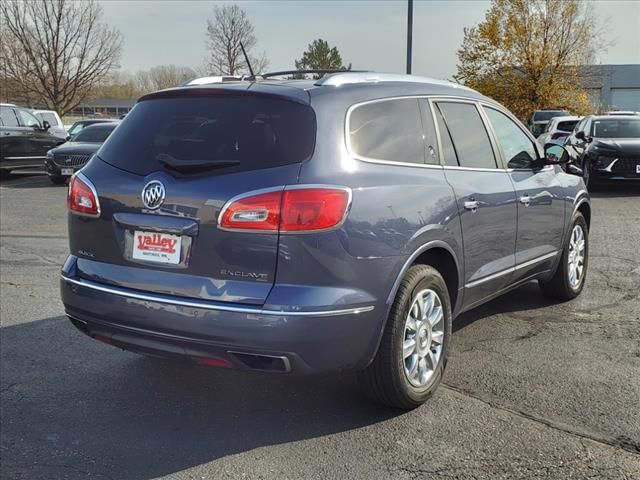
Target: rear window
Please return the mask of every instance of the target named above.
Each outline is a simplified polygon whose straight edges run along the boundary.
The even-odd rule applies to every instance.
[[[91,126],[81,130],[79,134],[72,140],[75,142],[100,143],[104,142],[115,128],[115,126]]]
[[[564,121],[558,122],[557,129],[561,131],[567,132],[569,133],[573,131],[578,122],[578,120],[575,120],[571,121]]]
[[[50,125],[55,127],[59,125],[56,117],[53,113],[45,112],[40,112],[35,115],[42,121],[47,121]]]
[[[315,115],[310,107],[296,102],[282,99],[247,95],[246,97],[196,97],[164,98],[147,100],[137,103],[99,151],[98,156],[107,163],[135,174],[144,175],[165,168],[164,159],[170,158],[173,164],[200,162],[210,162],[228,166],[207,170],[207,174],[224,173],[261,169],[302,162],[310,157],[313,151],[315,139]]]
[[[534,121],[547,121],[554,117],[568,116],[570,114],[566,111],[554,110],[547,111],[538,111],[534,113]]]

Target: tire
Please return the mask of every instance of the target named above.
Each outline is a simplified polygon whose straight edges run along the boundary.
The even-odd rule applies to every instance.
[[[364,370],[358,373],[358,382],[366,394],[376,402],[396,408],[408,410],[420,406],[431,396],[440,383],[447,361],[452,320],[450,298],[445,281],[437,270],[428,265],[414,265],[408,270],[398,290],[389,314],[378,351],[372,363]],[[410,317],[423,317],[414,309],[419,295],[421,299],[431,299],[435,305],[440,304],[441,314],[435,322],[410,322]],[[403,346],[409,345],[412,337],[414,341],[414,353],[404,357]],[[410,379],[406,370],[414,364],[416,376]],[[418,362],[421,354],[426,355],[423,363]],[[431,311],[435,319],[437,309],[426,310]]]
[[[67,177],[59,175],[49,175],[49,178],[51,182],[55,185],[62,185],[66,183],[67,179]]]
[[[589,249],[588,230],[587,224],[582,214],[578,212],[574,217],[570,230],[565,241],[560,261],[553,276],[548,280],[540,280],[539,285],[544,295],[551,298],[563,301],[568,301],[578,296],[581,292],[584,286],[587,274]],[[577,283],[572,282],[570,260],[571,253],[575,248],[575,239],[574,235],[577,228],[581,229],[584,241],[582,266]]]

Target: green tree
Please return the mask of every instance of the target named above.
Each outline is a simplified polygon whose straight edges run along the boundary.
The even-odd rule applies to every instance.
[[[580,0],[493,0],[483,22],[464,31],[464,41],[457,53],[458,60],[456,80],[502,103],[522,119],[527,118],[534,109],[564,107],[576,113],[586,113],[592,108],[587,92],[584,88],[586,76],[591,75],[585,65],[593,63],[598,49],[606,46],[597,22],[591,14],[587,3]]]
[[[303,54],[301,60],[295,60],[295,66],[297,70],[314,70],[318,69],[337,70],[351,70],[351,63],[347,66],[343,65],[341,55],[336,47],[330,47],[327,41],[321,39],[317,39],[308,45],[307,49]],[[314,78],[319,78],[322,74],[314,75]]]

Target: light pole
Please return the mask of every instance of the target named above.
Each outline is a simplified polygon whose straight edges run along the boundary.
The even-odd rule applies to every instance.
[[[413,15],[413,0],[408,0],[408,5],[407,28],[407,48],[406,71],[407,75],[412,73],[412,37]]]

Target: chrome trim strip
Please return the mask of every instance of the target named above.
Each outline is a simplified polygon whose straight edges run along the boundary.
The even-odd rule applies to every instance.
[[[551,258],[555,257],[558,253],[558,251],[552,252],[522,263],[504,270],[472,282],[465,284],[465,288],[472,288],[505,275],[512,273],[516,271],[536,264]]]
[[[258,315],[316,317],[356,314],[364,313],[374,310],[375,306],[371,305],[342,309],[322,311],[302,311],[298,312],[286,311],[266,310],[259,307],[238,307],[214,304],[205,301],[181,299],[157,294],[147,294],[126,289],[108,286],[85,280],[71,278],[61,275],[62,279],[69,283],[105,293],[141,300],[194,308],[199,308],[209,310]]]
[[[22,157],[4,157],[5,160],[26,160],[41,159],[45,159],[48,157],[44,156],[26,156]]]
[[[515,266],[515,270],[517,270],[528,267],[535,264],[554,257],[558,254],[558,250],[553,252],[549,253],[533,259],[529,261],[525,262],[522,263]]]

